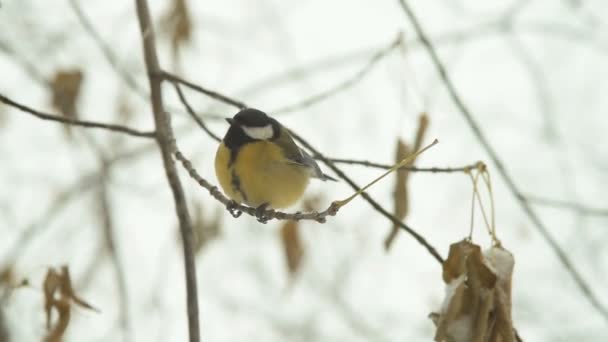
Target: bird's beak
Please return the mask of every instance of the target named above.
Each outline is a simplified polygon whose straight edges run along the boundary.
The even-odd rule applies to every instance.
[[[226,118],[226,120],[231,126],[234,122],[234,119],[230,118]]]

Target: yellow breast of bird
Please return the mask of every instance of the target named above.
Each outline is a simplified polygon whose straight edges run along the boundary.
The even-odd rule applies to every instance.
[[[216,155],[215,167],[218,180],[225,193],[232,199],[240,203],[245,203],[254,207],[267,203],[273,208],[285,208],[296,202],[302,195],[307,187],[310,176],[307,169],[286,161],[280,148],[274,144],[264,141],[259,141],[242,146],[235,161],[230,163],[231,151],[221,142]]]

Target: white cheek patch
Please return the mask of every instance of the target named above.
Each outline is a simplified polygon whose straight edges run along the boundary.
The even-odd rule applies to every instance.
[[[261,127],[252,127],[242,126],[242,128],[246,135],[250,137],[251,138],[258,140],[267,140],[272,138],[273,136],[273,128],[271,124]]]

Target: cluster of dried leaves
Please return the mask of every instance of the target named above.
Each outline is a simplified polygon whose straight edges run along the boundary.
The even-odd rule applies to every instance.
[[[408,213],[409,209],[408,181],[410,173],[408,170],[402,169],[397,170],[397,178],[393,194],[394,198],[394,215],[401,220],[404,220]],[[404,159],[408,156],[421,149],[423,140],[429,124],[429,119],[425,112],[419,116],[418,126],[414,141],[413,148],[406,144],[402,139],[398,139],[395,159],[396,163]],[[399,225],[393,224],[391,230],[384,243],[386,250],[389,250],[393,243],[400,229]],[[416,159],[413,159],[404,166],[408,167],[412,167]]]
[[[60,342],[67,328],[70,321],[72,304],[75,304],[84,308],[96,311],[99,311],[77,296],[73,289],[69,271],[67,266],[62,266],[59,271],[52,267],[48,269],[43,285],[44,301],[44,307],[46,315],[47,334],[42,341],[47,342]],[[52,314],[53,310],[57,312],[58,317],[53,325],[52,321]]]
[[[462,342],[513,342],[517,340],[511,317],[511,286],[514,264],[514,259],[511,253],[498,244],[482,254],[480,247],[467,239],[451,245],[448,258],[443,265],[443,279],[446,284],[446,296],[440,312],[429,315],[436,326],[435,341]]]

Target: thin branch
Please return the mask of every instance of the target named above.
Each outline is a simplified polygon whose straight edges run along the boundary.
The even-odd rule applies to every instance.
[[[462,167],[426,167],[404,166],[398,169],[401,170],[406,170],[412,172],[446,173],[461,173],[474,168],[478,165],[479,161]],[[175,88],[180,100],[192,118],[198,125],[202,129],[206,132],[209,137],[218,142],[220,142],[222,139],[210,130],[198,114],[196,113],[187,100],[178,84],[174,83]],[[389,169],[394,165],[385,164],[362,160],[335,158],[326,158],[330,161],[336,164],[343,164],[358,165],[381,169]]]
[[[162,79],[169,81],[173,83],[178,83],[183,85],[191,89],[204,94],[210,97],[219,101],[236,107],[242,109],[247,107],[244,103],[219,93],[202,87],[165,71],[159,71],[159,72],[152,75],[157,75]]]
[[[14,48],[9,45],[6,41],[0,40],[0,52],[4,52],[6,55],[10,57],[15,64],[19,65],[28,76],[35,81],[46,87],[50,87],[50,82],[37,68],[34,63],[29,62],[25,56],[21,56]]]
[[[115,241],[114,233],[116,230],[114,224],[113,215],[108,193],[108,180],[109,174],[106,162],[103,160],[102,170],[101,185],[98,192],[103,229],[106,243],[115,273],[116,281],[118,285],[119,303],[121,315],[120,322],[122,328],[124,341],[132,341],[131,324],[129,313],[129,299],[127,287],[126,274],[118,254]]]
[[[377,52],[364,67],[351,77],[331,88],[290,105],[270,111],[274,115],[283,114],[303,109],[309,107],[325,100],[353,86],[363,79],[374,67],[377,63],[403,43],[402,34],[400,33],[387,47]]]
[[[146,100],[149,96],[146,92],[135,80],[131,74],[130,74],[120,66],[118,59],[106,42],[103,40],[101,36],[87,17],[80,7],[77,0],[68,0],[81,25],[93,40],[101,51],[103,55],[116,73],[132,90]]]
[[[132,136],[150,138],[155,138],[155,132],[151,131],[146,132],[133,129],[125,126],[112,124],[107,124],[91,121],[80,120],[44,113],[22,104],[16,102],[1,94],[0,95],[0,102],[35,116],[41,119],[58,122],[65,124],[90,128],[98,128],[116,132],[124,133]]]
[[[223,140],[211,131],[209,129],[201,118],[196,113],[193,109],[188,102],[181,89],[178,83],[173,83],[180,100],[193,120],[198,124],[200,128],[204,130],[211,138],[218,142]]]
[[[393,215],[372,198],[372,197],[365,192],[360,195],[378,212],[405,231],[409,234],[427,250],[439,263],[443,263],[443,259],[434,247],[420,234]],[[340,178],[347,182],[355,191],[359,191],[361,188],[349,177],[330,160],[323,155],[309,143],[301,137],[290,130],[290,134],[299,142],[310,151],[311,151],[314,157],[320,160],[337,174],[339,178]]]
[[[406,170],[410,172],[418,172],[441,173],[461,173],[475,168],[480,162],[476,162],[471,164],[459,167],[427,167],[405,166],[398,169],[401,170]],[[383,169],[390,169],[393,165],[386,164],[373,162],[364,160],[347,159],[335,158],[326,158],[330,161],[335,164],[357,165],[374,168]]]
[[[566,209],[574,211],[579,213],[583,215],[591,216],[608,217],[608,208],[591,207],[574,202],[563,200],[553,199],[544,197],[536,196],[528,194],[524,196],[528,202],[537,205],[549,207]]]
[[[0,258],[3,262],[0,266],[0,270],[16,263],[19,259],[27,250],[33,239],[41,235],[41,230],[47,228],[52,227],[52,221],[76,198],[83,195],[87,191],[95,186],[99,180],[99,176],[95,174],[88,174],[80,179],[72,185],[56,194],[46,210],[31,222],[27,225],[11,248],[7,248],[8,252]]]
[[[399,0],[401,6],[409,19],[431,58],[433,64],[452,99],[458,109],[483,147],[489,155],[508,188],[516,198],[526,214],[534,224],[535,227],[557,256],[560,261],[573,278],[584,296],[586,297],[593,306],[604,318],[608,320],[608,311],[600,302],[567,255],[554,238],[514,182],[511,176],[507,171],[497,153],[491,145],[470,111],[461,98],[438,55],[435,49],[422,28],[416,16],[408,4],[405,0]]]
[[[162,79],[153,75],[160,75],[161,71],[156,50],[154,34],[147,2],[146,0],[136,0],[137,13],[142,39],[144,57],[150,85],[153,115],[157,132],[156,139],[162,158],[165,171],[173,196],[181,234],[183,246],[185,276],[187,300],[187,310],[190,342],[200,342],[200,334],[199,317],[196,270],[193,246],[194,240],[192,226],[183,189],[172,157],[169,143],[173,138],[173,133],[170,123],[170,118],[164,110],[161,83]]]

